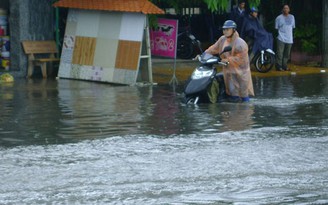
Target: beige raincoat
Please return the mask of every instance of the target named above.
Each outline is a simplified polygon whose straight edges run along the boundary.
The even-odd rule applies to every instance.
[[[230,64],[228,66],[224,66],[223,69],[224,80],[226,88],[226,93],[231,96],[235,96],[244,97],[254,96],[253,84],[252,82],[248,52],[248,47],[245,41],[239,37],[237,30],[233,35],[229,43],[227,39],[224,35],[220,37],[218,41],[207,49],[205,52],[209,53],[213,55],[218,54],[222,52],[224,47],[228,46],[232,46],[232,51],[224,53],[220,56],[222,60],[223,59],[227,60]]]

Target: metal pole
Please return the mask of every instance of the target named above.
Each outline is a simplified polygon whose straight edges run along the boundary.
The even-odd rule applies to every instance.
[[[169,84],[172,85],[176,85],[174,84],[178,85],[178,80],[176,76],[176,65],[177,49],[178,33],[178,22],[177,20],[176,29],[176,33],[175,46],[175,50],[174,63],[173,72],[173,76]]]
[[[176,75],[176,58],[175,56],[174,61],[173,76],[169,84],[172,85],[172,84],[175,85],[175,84],[178,85],[178,81]]]

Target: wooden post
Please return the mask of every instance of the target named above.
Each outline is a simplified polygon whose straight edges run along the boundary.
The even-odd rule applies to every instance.
[[[149,28],[149,24],[148,15],[146,18],[146,25],[145,29],[146,37],[146,43],[148,59],[148,78],[150,79],[148,79],[150,83],[153,83],[153,76],[152,69],[151,52],[150,41]]]
[[[328,1],[324,0],[322,2],[322,17],[323,23],[322,28],[323,26],[322,43],[322,66],[326,68],[328,68],[328,39],[327,41],[328,33]]]
[[[139,62],[140,62],[142,66],[139,66],[139,73],[140,77],[139,80],[143,80],[148,82],[149,83],[153,83],[152,63],[151,58],[150,36],[149,31],[149,26],[148,17],[146,17],[144,31],[144,35],[142,45],[140,58]],[[147,63],[145,63],[141,60],[143,59],[147,60]],[[146,69],[142,68],[144,67],[148,67]],[[147,74],[147,75],[144,74],[148,73]]]

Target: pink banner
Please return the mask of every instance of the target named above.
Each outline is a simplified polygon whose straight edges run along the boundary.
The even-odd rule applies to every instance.
[[[155,30],[151,30],[150,32],[151,50],[152,55],[159,56],[167,57],[176,58],[176,48],[177,36],[178,24],[178,20],[170,19],[160,19],[159,17],[158,22],[158,26]]]

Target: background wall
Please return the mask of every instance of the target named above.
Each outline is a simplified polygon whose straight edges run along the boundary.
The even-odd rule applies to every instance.
[[[0,3],[0,8],[7,9],[8,11],[9,7],[9,0],[1,0]]]
[[[27,72],[27,57],[24,53],[21,43],[21,41],[26,40],[47,40],[54,39],[54,22],[54,9],[51,4],[51,1],[37,0],[9,0],[9,21],[10,31],[11,55],[11,62],[10,69],[15,76],[20,76],[25,77]]]

